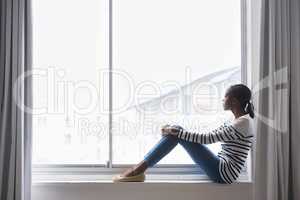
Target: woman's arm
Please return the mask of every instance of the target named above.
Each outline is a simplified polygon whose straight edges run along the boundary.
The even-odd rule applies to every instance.
[[[192,142],[203,144],[210,144],[218,142],[234,140],[246,137],[243,134],[237,130],[237,128],[246,124],[242,121],[235,121],[237,122],[227,125],[224,124],[213,130],[208,132],[198,133],[200,132],[191,132],[186,130],[182,128],[178,128],[176,131],[173,126],[173,130],[171,134],[176,136],[181,139]]]
[[[231,125],[227,126],[222,125],[216,129],[213,130],[205,133],[206,132],[201,133],[197,132],[191,132],[184,129],[181,129],[177,135],[178,138],[182,139],[187,141],[194,142],[202,144],[210,144],[223,141],[235,140],[242,137],[239,134]]]

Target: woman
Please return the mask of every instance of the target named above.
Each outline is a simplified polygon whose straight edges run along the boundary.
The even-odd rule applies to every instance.
[[[237,84],[227,88],[223,102],[223,106],[224,110],[231,110],[235,118],[232,122],[224,124],[211,131],[204,133],[189,132],[180,126],[176,125],[166,125],[162,127],[162,137],[158,143],[148,152],[140,163],[130,168],[121,174],[113,177],[113,182],[127,182],[132,181],[137,182],[145,180],[145,174],[144,173],[149,166],[150,168],[171,151],[179,142],[191,157],[195,163],[199,165],[208,176],[209,178],[218,183],[225,183],[229,184],[236,181],[244,165],[248,155],[248,153],[252,146],[253,135],[251,123],[254,116],[254,108],[251,102],[251,92],[249,88],[242,84]],[[209,144],[221,141],[222,149],[216,156],[205,144]]]

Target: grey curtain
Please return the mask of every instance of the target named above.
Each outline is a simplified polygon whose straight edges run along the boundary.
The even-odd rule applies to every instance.
[[[31,52],[32,46],[32,40],[31,7],[30,0],[1,0],[0,23],[0,114],[0,200],[31,200],[31,144],[32,140],[31,133],[31,120],[30,113],[24,112],[24,106],[31,107],[32,96],[31,85],[31,80],[27,78],[23,80],[18,78],[31,70],[32,64],[32,56]],[[17,84],[16,80],[21,80]]]
[[[300,147],[299,143],[300,141],[300,125],[299,121],[300,117],[300,105],[299,107],[300,99],[300,0],[293,0],[291,4],[291,11],[292,15],[291,22],[291,54],[290,59],[291,57],[290,83],[291,87],[290,102],[290,130],[291,134],[290,139],[291,145],[290,152],[291,150],[290,157],[290,169],[289,174],[290,180],[289,184],[290,184],[289,192],[291,200],[300,199],[300,171],[299,173],[300,165],[300,155],[299,157]]]
[[[300,150],[300,129],[299,117],[300,109],[299,105],[300,99],[300,26],[300,5],[299,0],[262,0],[260,3],[260,31],[258,55],[258,64],[253,66],[253,75],[252,84],[255,97],[256,111],[257,117],[255,122],[256,126],[256,141],[254,153],[254,191],[253,196],[255,200],[296,200],[300,199],[299,187],[300,173],[300,158],[299,154]]]

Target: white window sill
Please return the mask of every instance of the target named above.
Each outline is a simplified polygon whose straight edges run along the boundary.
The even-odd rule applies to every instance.
[[[142,199],[146,200],[155,199],[191,200],[198,199],[213,200],[217,199],[244,200],[252,200],[251,192],[254,185],[250,182],[246,181],[239,181],[232,184],[221,184],[215,183],[207,179],[205,180],[166,180],[156,179],[149,180],[146,173],[146,182],[129,182],[115,183],[107,179],[96,180],[98,179],[90,179],[86,178],[86,180],[55,180],[54,176],[52,180],[42,180],[33,182],[32,191],[33,200],[38,200],[42,199],[46,200],[50,200],[54,199],[59,200],[75,200],[86,199],[95,200],[104,199],[109,200],[122,199],[126,200],[135,199]]]
[[[239,184],[252,184],[252,181],[245,177],[241,176],[237,181],[232,184],[219,184],[212,181],[205,175],[152,175],[154,174],[147,175],[146,173],[146,178],[145,182],[128,182],[116,183],[112,182],[112,175],[105,175],[107,176],[101,175],[102,176],[96,175],[47,175],[33,175],[32,181],[32,185],[36,186],[41,185],[49,185],[72,184],[144,184],[148,185],[157,184],[165,184],[163,183],[172,184],[204,184],[220,186],[227,186]]]
[[[222,186],[227,185],[248,184],[252,184],[250,173],[244,172],[240,174],[239,178],[235,183],[231,184],[222,184],[216,183],[211,180],[205,175],[201,172],[200,168],[196,167],[192,167],[188,168],[187,166],[181,168],[164,167],[157,167],[149,168],[146,173],[146,178],[145,182],[128,182],[116,183],[112,182],[112,178],[115,174],[119,174],[124,171],[127,167],[111,168],[113,169],[104,168],[97,166],[62,166],[48,166],[44,165],[46,166],[34,167],[32,173],[32,184],[35,185],[75,184],[137,184],[146,185],[165,184],[163,183],[172,184],[195,184],[218,185]]]
[[[121,199],[125,200],[136,199],[141,199],[148,200],[155,199],[192,200],[197,199],[214,200],[219,199],[242,200],[252,200],[252,195],[253,182],[243,180],[230,184],[221,184],[215,183],[208,179],[194,180],[172,179],[175,177],[168,179],[168,175],[164,175],[166,179],[157,179],[149,177],[149,179],[146,173],[146,182],[129,182],[115,183],[110,179],[99,179],[96,177],[88,177],[85,175],[81,177],[66,177],[58,179],[57,175],[48,180],[44,179],[37,180],[33,176],[32,199],[37,200],[43,199],[46,200],[50,200],[54,199],[59,200],[76,200],[85,199],[96,200],[103,199],[110,200]]]

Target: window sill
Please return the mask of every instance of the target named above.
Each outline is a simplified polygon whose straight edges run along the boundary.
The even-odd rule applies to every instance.
[[[110,169],[97,166],[62,166],[41,166],[39,167],[34,167],[32,171],[32,184],[35,185],[70,184],[105,184],[138,184],[143,183],[140,185],[171,184],[195,184],[218,185],[225,186],[223,185],[252,184],[250,177],[249,179],[251,173],[243,172],[235,183],[231,184],[220,184],[216,183],[211,180],[197,167],[185,166],[177,167],[173,168],[169,166],[149,168],[146,173],[146,178],[145,182],[128,182],[116,183],[112,182],[112,178],[115,174],[119,174],[127,168],[123,166]]]
[[[129,182],[115,183],[110,179],[102,179],[82,177],[77,179],[62,179],[58,180],[57,177],[52,177],[52,180],[33,180],[32,195],[34,200],[39,200],[41,199],[50,200],[54,199],[59,200],[77,200],[84,199],[97,200],[102,198],[107,200],[124,199],[143,199],[147,200],[154,199],[169,199],[178,200],[183,199],[188,200],[197,199],[216,200],[214,199],[251,200],[252,198],[251,192],[253,187],[253,183],[243,180],[230,184],[221,184],[215,183],[208,179],[196,180],[168,179],[166,175],[164,180],[160,179],[148,179],[147,173],[146,182]]]
[[[248,184],[252,184],[251,180],[244,176],[241,176],[237,181],[232,184],[219,184],[212,181],[205,175],[151,175],[153,174],[147,175],[146,173],[146,178],[145,182],[126,182],[116,183],[112,182],[112,175],[102,176],[104,175],[45,175],[33,175],[32,182],[32,186],[46,185],[50,185],[73,184],[144,184],[148,185],[159,184],[203,184],[221,186],[228,186],[237,185],[244,184],[242,185]]]

